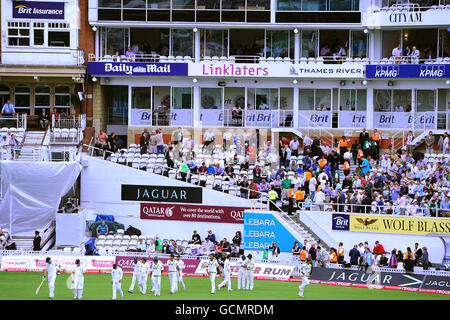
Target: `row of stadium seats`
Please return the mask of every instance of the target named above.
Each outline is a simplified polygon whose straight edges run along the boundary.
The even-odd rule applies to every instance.
[[[71,129],[65,128],[62,129],[58,128],[54,128],[52,132],[52,135],[54,139],[73,139],[77,138],[78,134],[78,130],[75,128],[69,128]]]

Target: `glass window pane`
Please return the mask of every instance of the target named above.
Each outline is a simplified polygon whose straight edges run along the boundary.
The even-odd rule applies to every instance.
[[[50,93],[50,89],[49,86],[41,85],[35,87],[35,92],[38,93]]]
[[[28,94],[22,95],[24,94],[16,94],[15,97],[15,102],[14,100],[15,107],[30,107],[30,95]]]
[[[173,29],[171,35],[172,33],[172,56],[192,56],[193,44],[193,34],[192,29],[187,30],[177,29]]]
[[[222,88],[201,88],[201,108],[204,109],[222,109]]]
[[[16,94],[18,92],[25,93],[29,93],[30,91],[30,90],[29,86],[25,85],[16,85],[15,90]]]
[[[293,106],[293,88],[280,88],[280,110],[292,110]]]
[[[125,33],[126,33],[125,29],[117,28],[106,28],[105,33],[103,34],[106,36],[102,39],[103,43],[102,45],[103,49],[103,55],[114,55],[118,51],[120,55],[124,55],[126,50],[125,43]]]
[[[172,0],[172,5],[174,9],[193,9],[195,8],[195,4],[194,0]]]
[[[228,48],[228,36],[227,38],[228,30],[202,30],[201,51],[201,56],[227,56],[228,51],[227,46]]]
[[[374,96],[373,94],[374,100],[374,108],[375,112],[390,112],[392,111],[391,104],[391,95],[392,91],[390,90],[374,90]]]
[[[270,89],[256,88],[255,103],[257,111],[258,110],[277,110],[278,108],[278,89]]]
[[[220,7],[220,0],[198,0],[197,3],[197,9],[201,10],[204,9],[219,9]]]
[[[326,0],[302,0],[302,10],[305,11],[325,11],[326,9]],[[342,1],[340,0],[339,0],[337,1]],[[333,0],[335,1],[337,0]]]
[[[46,95],[35,95],[35,106],[50,106],[50,95],[44,94]]]
[[[70,106],[70,95],[55,95],[55,107],[60,106]]]
[[[171,104],[170,87],[166,86],[153,86],[153,112],[152,116],[153,125],[160,125],[164,126],[169,125]]]
[[[70,94],[70,90],[69,86],[58,86],[56,87],[55,88],[55,93],[65,93]]]
[[[340,89],[340,110],[347,111],[355,111],[356,109],[356,90],[354,89]]]
[[[411,90],[394,90],[393,95],[393,110],[391,111],[398,112],[411,112]]]
[[[151,107],[151,88],[149,87],[132,87],[132,108],[141,109],[150,109]]]
[[[336,1],[331,1],[329,2],[330,6],[329,10],[334,11],[348,11],[352,10],[352,2],[354,2],[354,0],[337,0],[339,1],[334,0]]]
[[[247,0],[247,9],[250,10],[270,10],[270,0]]]
[[[146,1],[144,0],[123,0],[123,7],[126,8],[146,8]]]
[[[435,102],[436,104],[435,95],[435,91],[433,90],[417,90],[417,102],[416,100],[417,106],[417,112],[434,111],[435,109]]]
[[[317,31],[302,31],[302,46],[301,57],[307,57],[305,58],[312,57],[316,57],[317,55]]]
[[[357,110],[360,111],[366,111],[367,109],[367,90],[365,89],[358,89],[357,92]]]
[[[108,119],[107,124],[128,124],[128,86],[104,86],[106,91],[107,91],[106,95],[108,110]]]
[[[293,10],[297,11],[301,10],[301,0],[278,0],[277,5],[277,10],[282,11],[286,11]]]
[[[367,35],[362,31],[352,31],[352,58],[356,57],[365,58],[367,55]]]
[[[172,106],[173,104],[173,109],[192,109],[192,88],[190,87],[180,87],[178,88],[173,88],[173,98],[172,96],[173,101]]]
[[[69,47],[70,45],[70,32],[50,31],[48,33],[48,46],[65,47]]]
[[[314,110],[314,104],[315,106],[314,99],[314,89],[300,89],[299,96],[299,110]]]
[[[267,54],[266,52],[266,57],[289,57],[289,31],[285,30],[279,30],[275,31],[274,30],[270,31],[267,31],[268,36],[266,46]]]
[[[316,89],[316,93],[315,104],[316,110],[324,111],[325,110],[331,110],[331,90],[329,89]]]
[[[34,32],[34,45],[43,45],[44,43],[44,30],[40,29],[35,29]]]
[[[98,0],[98,7],[101,8],[120,8],[121,6],[121,0]],[[128,0],[123,0],[126,1]]]
[[[382,32],[382,57],[384,58],[388,58],[392,56],[392,51],[397,45],[401,43],[401,30],[388,30]]]
[[[222,9],[234,9],[245,10],[245,0],[232,0],[228,1],[222,1]]]
[[[159,9],[170,8],[170,1],[168,0],[148,0],[148,9]]]

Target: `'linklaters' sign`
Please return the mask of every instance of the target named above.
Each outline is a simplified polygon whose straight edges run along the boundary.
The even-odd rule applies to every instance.
[[[64,2],[49,2],[27,1],[13,1],[13,18],[40,19],[64,19]]]

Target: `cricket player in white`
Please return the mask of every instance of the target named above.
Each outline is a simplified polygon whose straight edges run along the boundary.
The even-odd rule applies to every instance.
[[[210,260],[208,260],[207,265],[207,270],[210,278],[211,284],[211,294],[214,294],[216,289],[215,280],[217,273],[217,268],[219,265],[217,261],[214,257],[214,254],[210,254]]]
[[[187,290],[186,289],[183,279],[183,271],[185,267],[185,264],[183,260],[181,260],[181,258],[178,254],[177,259],[177,280],[179,283],[180,281],[183,288],[183,290]]]
[[[48,277],[49,298],[52,299],[54,298],[55,280],[56,280],[57,272],[59,268],[59,265],[55,262],[52,261],[50,257],[46,257],[46,268],[44,271],[44,279],[47,275]]]
[[[175,255],[171,254],[169,259],[167,262],[168,275],[170,282],[171,289],[170,292],[171,294],[175,293],[178,289],[177,284],[177,262],[174,258],[174,256]]]
[[[147,289],[147,281],[150,268],[150,264],[148,263],[146,258],[142,258],[142,261],[139,268],[139,278],[138,282],[140,291],[141,294],[145,294]]]
[[[78,258],[75,262],[75,266],[72,271],[72,288],[74,295],[74,299],[82,299],[82,295],[84,286],[84,274],[86,271],[85,267],[80,265],[80,261]]]
[[[222,273],[223,275],[223,282],[218,285],[218,289],[220,289],[225,286],[228,285],[228,291],[232,291],[231,286],[231,263],[230,261],[231,255],[228,254],[225,259]]]
[[[305,287],[310,284],[309,279],[308,279],[311,272],[311,266],[309,258],[307,263],[302,263],[299,269],[300,269],[300,277],[302,278],[302,282],[300,286],[299,287],[299,291],[298,295],[303,298],[303,294],[304,290]]]
[[[122,298],[123,298],[123,292],[121,287],[122,283],[123,273],[122,269],[116,264],[113,264],[112,277],[113,294],[112,299],[115,300],[116,300],[116,293],[117,289],[119,291]]]
[[[164,268],[163,264],[159,261],[157,257],[154,257],[151,269],[152,283],[154,294],[156,296],[160,296],[161,282],[161,280],[162,272]]]
[[[141,265],[141,263],[135,256],[133,263],[134,261],[133,271],[132,282],[130,287],[128,291],[129,293],[133,293],[136,281],[138,282],[138,287],[139,285],[139,277],[140,273],[139,273]]]
[[[245,282],[246,284],[247,270],[247,261],[245,255],[242,255],[241,260],[240,259],[237,263],[238,269],[238,290],[241,290],[241,287],[244,291],[246,289]],[[242,287],[241,285],[242,282]]]
[[[253,290],[254,278],[254,274],[255,264],[251,254],[250,254],[246,257],[248,257],[247,262],[247,283],[246,290]]]

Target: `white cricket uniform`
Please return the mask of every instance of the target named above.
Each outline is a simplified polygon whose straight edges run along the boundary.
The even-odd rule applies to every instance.
[[[146,263],[148,262],[144,263],[141,263],[139,269],[139,279],[138,284],[139,282],[139,288],[141,293],[144,294],[146,293],[147,285],[148,274],[150,269],[150,263]]]
[[[56,263],[52,261],[52,263],[51,264],[47,263],[46,265],[48,284],[49,292],[49,296],[50,298],[54,298],[55,281],[56,279],[57,273],[57,269],[59,269],[59,265]]]
[[[122,270],[118,265],[117,268],[112,270],[112,280],[113,292],[112,299],[116,300],[116,292],[117,290],[120,292],[122,299],[123,297],[123,292],[121,286],[121,281],[123,277],[123,272]]]
[[[82,265],[78,266],[74,265],[76,266],[72,269],[72,289],[74,294],[74,298],[82,299],[82,296],[84,285],[84,273],[86,272],[86,268]]]
[[[161,283],[161,278],[164,267],[161,261],[156,262],[158,263],[152,262],[151,270],[152,274],[152,282],[153,290],[155,294],[155,296],[159,296],[160,295]]]
[[[170,260],[170,258],[167,262],[168,271],[168,275],[170,283],[171,290],[169,291],[172,293],[176,292],[178,290],[177,283],[178,285],[177,278],[177,262],[174,258],[174,260]]]
[[[308,277],[309,277],[311,270],[311,266],[312,265],[303,263],[300,267],[300,277],[302,278],[302,282],[300,286],[299,287],[299,293],[298,293],[300,297],[303,297],[304,288],[308,285],[310,284]]]
[[[254,278],[254,274],[255,264],[253,259],[247,259],[247,283],[246,290],[253,290]]]
[[[223,271],[223,280],[221,284],[219,284],[219,288],[223,287],[227,285],[228,286],[228,290],[231,291],[231,263],[229,259],[225,259]]]
[[[184,261],[180,259],[181,260],[177,260],[177,270],[178,268],[177,277],[177,281],[182,283],[183,290],[187,290],[186,289],[183,279],[183,271],[185,267],[185,265]]]
[[[217,268],[219,265],[216,259],[212,259],[214,260],[208,260],[207,263],[207,267],[208,273],[210,277],[211,285],[211,293],[215,293],[215,280],[217,273]]]
[[[132,278],[132,282],[129,289],[130,292],[133,292],[135,286],[136,280],[138,283],[138,287],[139,285],[140,267],[142,263],[139,261],[137,261],[134,265],[133,275]]]
[[[240,290],[242,288],[244,291],[246,288],[246,277],[247,273],[246,269],[247,259],[244,260],[240,259],[239,259],[237,263],[238,269],[238,290]],[[241,285],[242,282],[242,287]]]

